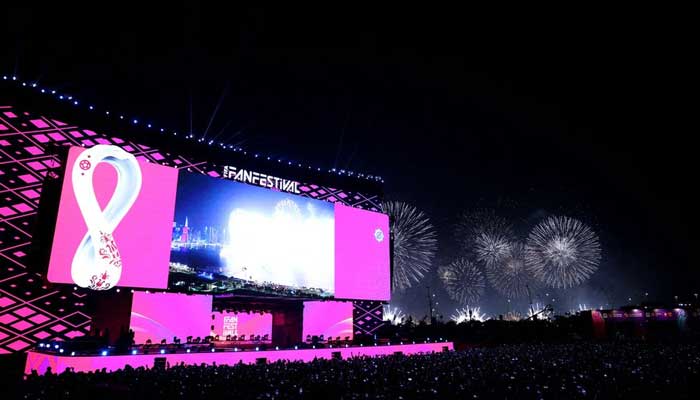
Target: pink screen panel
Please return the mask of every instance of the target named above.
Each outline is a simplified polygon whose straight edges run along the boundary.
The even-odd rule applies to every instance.
[[[173,219],[178,170],[139,160],[142,178],[141,190],[133,205],[112,233],[122,260],[122,271],[117,286],[152,288],[167,288],[172,223]],[[71,276],[71,266],[76,250],[87,231],[87,226],[77,202],[71,178],[71,169],[76,159],[85,149],[73,146],[69,151],[66,171],[63,184],[48,272],[48,280],[57,283],[74,283]],[[105,207],[112,196],[117,183],[117,171],[111,166],[101,162],[95,168],[93,179],[94,193],[101,208]]]
[[[206,295],[190,295],[170,293],[156,293],[134,292],[130,323],[130,328],[134,330],[135,335],[134,339],[137,344],[145,343],[148,338],[155,343],[165,339],[171,343],[175,335],[184,342],[187,336],[202,337],[210,335],[212,303],[212,296]]]
[[[326,301],[311,301],[304,302],[302,338],[306,338],[307,335],[316,336],[323,334],[326,338],[339,336],[342,340],[347,336],[353,339],[353,304],[350,302]]]
[[[390,300],[390,257],[389,220],[387,215],[346,206],[336,203],[335,208],[335,297],[340,299],[381,300],[386,301]]]
[[[268,313],[258,314],[260,313],[247,313],[243,312],[238,314],[231,312],[213,313],[214,318],[213,322],[214,326],[214,332],[224,338],[228,335],[234,336],[246,335],[247,338],[251,335],[258,335],[263,336],[268,334],[271,338],[272,330],[272,314]]]

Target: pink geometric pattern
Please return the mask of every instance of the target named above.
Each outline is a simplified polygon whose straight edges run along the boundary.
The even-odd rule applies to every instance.
[[[39,339],[39,340],[43,340],[52,335],[51,333],[45,331],[41,331],[33,335],[35,337]]]
[[[353,318],[355,335],[371,335],[384,324],[383,317],[383,304],[378,301],[355,301],[353,304]]]
[[[25,263],[30,250],[34,226],[43,180],[47,177],[56,177],[60,162],[54,146],[91,146],[97,143],[112,144],[132,153],[139,159],[218,177],[220,168],[210,163],[172,154],[120,138],[80,127],[26,110],[17,110],[12,106],[0,105],[0,354],[27,350],[39,340],[65,340],[89,333],[90,317],[82,311],[89,306],[91,300],[84,290],[46,283],[42,276],[29,271]],[[379,211],[379,197],[301,182],[301,195],[374,211]]]

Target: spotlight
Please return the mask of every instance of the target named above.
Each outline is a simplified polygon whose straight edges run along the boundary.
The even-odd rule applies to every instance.
[[[53,348],[58,349],[59,347],[59,345],[57,344],[53,346],[55,347]]]
[[[108,352],[105,350],[104,349],[101,353],[102,356],[107,356]]]
[[[256,347],[255,350],[258,351],[259,351],[259,347]]]
[[[61,348],[60,350],[59,348],[59,352],[62,353],[64,352],[64,349]]]
[[[186,351],[186,353],[190,353],[192,351],[188,348]]]
[[[165,354],[165,350],[163,349],[161,349],[160,352],[160,354]]]
[[[75,351],[71,352],[71,356],[75,356],[75,352],[73,352]]]
[[[215,350],[213,347],[211,350],[212,353],[216,351]]]
[[[131,354],[134,355],[136,355],[137,354],[137,350],[133,349],[135,350],[132,350]]]

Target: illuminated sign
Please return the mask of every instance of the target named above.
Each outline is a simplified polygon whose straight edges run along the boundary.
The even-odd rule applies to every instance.
[[[234,335],[238,335],[238,316],[225,316],[223,319],[223,336]]]
[[[224,178],[259,186],[267,188],[273,188],[282,191],[296,194],[300,193],[299,188],[299,184],[297,181],[285,179],[265,174],[238,168],[231,166],[224,166],[223,173]]]

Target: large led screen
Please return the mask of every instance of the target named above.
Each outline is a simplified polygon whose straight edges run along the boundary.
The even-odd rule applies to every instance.
[[[304,302],[302,334],[303,338],[323,335],[326,338],[338,338],[345,339],[346,337],[353,338],[353,304],[350,302],[326,301],[309,301]]]
[[[212,296],[202,295],[190,295],[174,293],[156,293],[134,292],[130,322],[130,327],[134,332],[134,339],[137,344],[143,344],[149,339],[154,343],[158,343],[165,338],[168,343],[172,343],[174,336],[185,340],[188,336],[203,337],[210,335],[211,331],[210,319],[212,308]]]
[[[238,290],[274,295],[317,297],[329,297],[334,295],[334,204],[249,185],[240,184],[196,174],[180,173],[175,212],[176,226],[172,237],[171,269],[176,285],[178,277],[195,291],[228,292]]]
[[[224,338],[230,335],[231,337],[244,335],[247,339],[253,336],[258,336],[271,338],[272,332],[272,313],[244,312],[222,312],[213,314],[214,334]]]
[[[386,215],[289,193],[144,162],[116,146],[97,145],[89,149],[71,148],[68,154],[47,278],[54,283],[68,283],[97,290],[106,290],[118,286],[166,289],[193,293],[322,298],[388,300],[390,288],[388,219]]]

